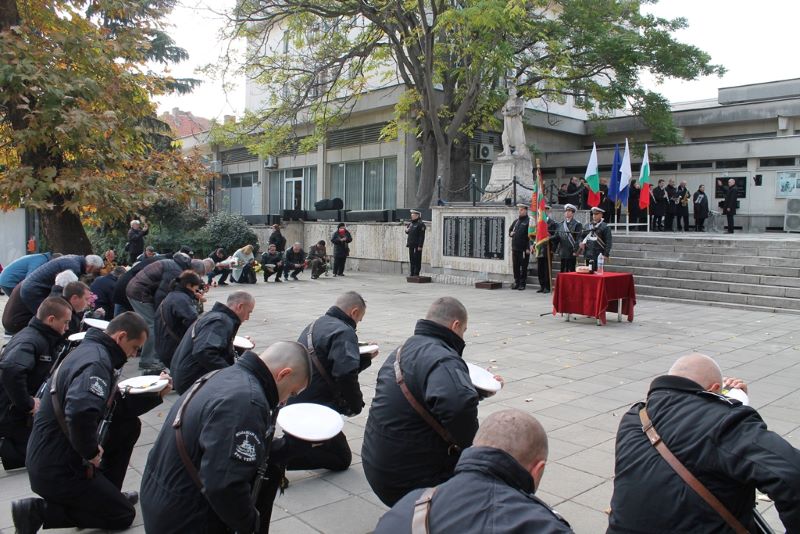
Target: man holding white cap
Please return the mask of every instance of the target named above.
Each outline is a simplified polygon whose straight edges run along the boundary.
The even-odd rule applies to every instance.
[[[606,261],[610,254],[612,243],[611,229],[603,219],[604,210],[597,207],[591,207],[592,222],[583,233],[585,237],[581,242],[579,249],[583,253],[587,265],[592,265],[592,271],[596,271],[598,264],[598,258],[602,255]]]
[[[560,259],[560,272],[575,272],[580,238],[583,228],[582,224],[574,218],[575,213],[577,209],[575,205],[567,203],[564,208],[564,219],[558,226],[556,236],[556,240],[558,247],[558,252]]]

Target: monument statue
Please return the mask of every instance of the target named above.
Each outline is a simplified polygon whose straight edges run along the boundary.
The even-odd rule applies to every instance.
[[[527,145],[523,120],[525,108],[525,100],[518,95],[517,88],[512,85],[509,89],[509,96],[501,111],[504,119],[504,129],[502,135],[503,150],[493,163],[490,180],[481,199],[484,202],[501,202],[511,198],[512,205],[520,202],[528,204],[532,195],[533,179],[533,167],[531,155]],[[511,184],[516,178],[516,186]]]

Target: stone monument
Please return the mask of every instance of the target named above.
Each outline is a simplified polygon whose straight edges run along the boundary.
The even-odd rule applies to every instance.
[[[511,86],[509,90],[509,97],[502,109],[504,120],[504,129],[502,135],[503,150],[498,156],[492,167],[490,180],[486,187],[487,192],[483,194],[481,200],[485,202],[504,201],[508,198],[512,198],[512,205],[518,202],[529,203],[532,195],[533,179],[533,167],[531,155],[526,143],[523,121],[525,102],[517,93],[516,86]],[[511,185],[513,177],[517,178],[516,198],[513,198],[515,188]]]

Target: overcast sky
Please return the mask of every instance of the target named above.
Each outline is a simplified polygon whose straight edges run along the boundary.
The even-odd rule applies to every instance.
[[[667,80],[661,87],[651,82],[648,86],[658,90],[674,103],[717,97],[717,88],[800,77],[800,63],[797,59],[797,30],[800,19],[800,1],[796,0],[680,0],[661,0],[658,4],[644,8],[659,16],[670,18],[682,16],[688,20],[689,27],[675,35],[679,40],[696,45],[710,54],[713,62],[725,66],[728,71],[724,78],[708,77],[692,82]],[[194,69],[216,60],[222,47],[217,35],[224,19],[215,13],[233,4],[235,0],[182,0],[181,5],[174,10],[169,20],[173,27],[168,29],[170,35],[191,54],[189,61],[171,67],[170,74],[180,77],[204,77],[194,73]],[[177,107],[203,117],[220,119],[225,114],[240,115],[244,110],[244,83],[226,95],[219,80],[207,80],[190,95],[173,95],[157,99],[160,112]]]

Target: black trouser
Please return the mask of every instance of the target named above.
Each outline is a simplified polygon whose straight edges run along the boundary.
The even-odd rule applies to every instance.
[[[677,225],[678,231],[689,231],[689,221],[688,212],[684,213],[679,213],[677,216]]]
[[[515,285],[524,287],[527,281],[528,269],[530,254],[528,250],[512,250],[512,266]]]
[[[291,268],[287,268],[283,270],[284,280],[288,280],[290,275],[294,277],[296,277],[296,276],[304,271],[304,267],[301,266],[301,267],[293,269]]]
[[[549,259],[547,255],[537,257],[537,272],[540,288],[544,291],[549,291],[551,288],[551,271]]]
[[[215,267],[213,271],[207,275],[207,283],[211,284],[213,280],[217,275],[221,275],[220,280],[219,278],[218,283],[225,283],[228,277],[231,273],[231,269]]]
[[[340,432],[339,434],[317,446],[301,449],[301,452],[294,452],[288,461],[287,470],[301,470],[324,469],[335,471],[344,471],[350,467],[352,460],[352,453],[344,433]]]
[[[410,276],[419,276],[421,270],[422,256],[422,252],[421,247],[408,247],[409,254],[410,272]]]
[[[660,215],[654,215],[653,218],[652,226],[652,230],[662,230],[664,229],[664,225],[663,221],[664,217]]]
[[[333,275],[343,275],[346,262],[348,256],[334,256]]]
[[[673,222],[675,217],[674,213],[667,213],[666,218],[664,225],[665,232],[666,231],[673,231]]]
[[[569,258],[560,258],[560,272],[575,272],[576,268],[577,258],[573,256]]]
[[[263,278],[266,283],[270,277],[274,274],[276,275],[276,281],[280,279],[283,271],[283,265],[279,266],[276,266],[274,270],[273,269],[264,267],[263,270]]]
[[[141,425],[138,418],[115,419],[111,425],[106,443],[100,469],[96,470],[92,478],[86,478],[85,468],[73,469],[69,466],[64,466],[57,476],[44,476],[35,469],[29,469],[31,488],[46,501],[44,517],[44,528],[94,528],[112,530],[128,529],[135,517],[135,509],[120,491],[133,448],[140,434]]]
[[[30,427],[25,420],[14,423],[3,424],[0,428],[0,458],[6,471],[13,469],[24,467],[27,445],[31,431]]]
[[[695,227],[696,231],[700,232],[704,231],[704,223],[706,219],[707,218],[695,218]]]
[[[734,233],[734,214],[729,211],[729,212],[726,213],[727,223],[727,233]]]

